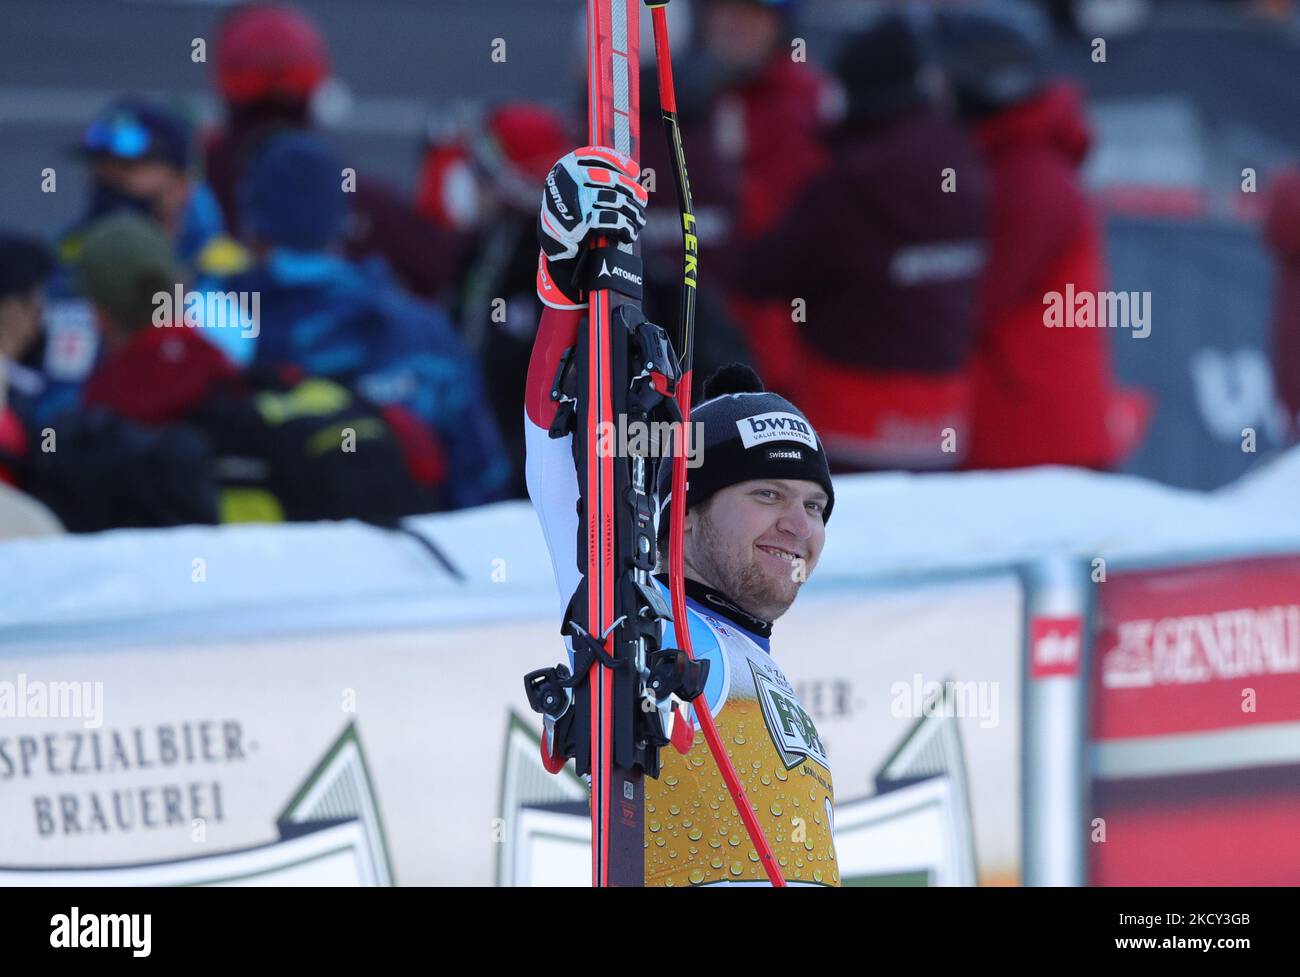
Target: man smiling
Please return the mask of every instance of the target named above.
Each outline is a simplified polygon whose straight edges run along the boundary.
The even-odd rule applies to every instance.
[[[691,415],[698,465],[688,468],[683,556],[690,636],[695,657],[710,662],[704,697],[788,884],[837,886],[840,882],[833,837],[833,791],[829,761],[818,731],[771,653],[772,622],[788,610],[821,556],[834,493],[823,445],[804,415],[790,402],[764,388],[748,367],[730,365],[712,376]],[[530,363],[525,399],[528,488],[549,548],[563,609],[567,607],[582,578],[575,557],[579,491],[571,435],[555,424],[559,403],[550,395],[563,355],[575,342],[586,304],[569,296],[573,261],[591,228],[630,242],[644,225],[644,194],[634,190],[635,164],[610,152],[577,151],[557,164],[549,181],[559,195],[543,195],[538,292],[545,305]],[[647,885],[769,884],[722,777],[701,735],[687,755],[663,749],[659,778],[645,780],[645,881]],[[670,465],[661,466],[660,558],[667,558]],[[588,171],[617,164],[626,181]],[[665,624],[663,647],[677,646],[673,623]],[[667,600],[667,575],[656,578]]]
[[[726,594],[754,616],[771,623],[787,610],[820,557],[825,538],[825,521],[834,498],[828,466],[817,435],[805,417],[786,398],[764,391],[757,375],[747,367],[735,365],[721,369],[706,384],[704,401],[693,409],[692,421],[704,434],[698,470],[689,472],[683,562],[687,578]],[[667,506],[660,524],[660,553],[667,552]],[[670,504],[668,465],[663,467],[660,497]]]

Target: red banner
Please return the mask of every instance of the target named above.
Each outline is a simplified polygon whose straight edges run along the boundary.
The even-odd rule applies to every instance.
[[[1101,741],[1167,734],[1190,733],[1300,720],[1300,555],[1254,559],[1161,570],[1116,573],[1098,587],[1098,615],[1093,672],[1093,738]]]

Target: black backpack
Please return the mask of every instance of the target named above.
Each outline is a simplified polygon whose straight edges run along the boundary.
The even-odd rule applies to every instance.
[[[212,446],[221,493],[221,522],[260,521],[278,518],[290,521],[352,518],[387,524],[405,515],[445,508],[442,488],[420,484],[410,473],[401,440],[381,410],[339,382],[318,377],[301,378],[256,371],[245,378],[241,389],[220,391],[187,416],[187,423],[203,431]]]
[[[382,411],[340,383],[320,378],[252,373],[239,384],[220,388],[178,423],[154,426],[123,419],[102,406],[68,413],[56,422],[56,451],[32,451],[21,473],[26,490],[50,507],[70,531],[86,532],[123,527],[162,527],[196,523],[303,521],[353,518],[392,527],[404,516],[447,508],[445,488],[413,476],[402,440]]]

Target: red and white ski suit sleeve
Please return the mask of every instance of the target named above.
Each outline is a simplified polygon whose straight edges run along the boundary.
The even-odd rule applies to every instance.
[[[563,614],[581,579],[577,550],[579,486],[573,456],[573,434],[553,439],[548,432],[559,406],[551,399],[551,391],[564,351],[575,344],[579,326],[585,319],[586,307],[572,303],[550,283],[544,259],[539,255],[538,291],[544,305],[530,360],[525,395],[526,483],[529,495],[540,521],[551,559]]]

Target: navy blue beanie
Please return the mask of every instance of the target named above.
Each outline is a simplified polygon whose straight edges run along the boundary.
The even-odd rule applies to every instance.
[[[336,242],[342,235],[349,205],[343,186],[342,166],[322,140],[307,133],[289,132],[273,136],[264,143],[251,161],[240,188],[241,207],[245,225],[260,241],[299,251],[319,251]]]
[[[160,105],[135,97],[116,100],[96,117],[85,130],[81,146],[82,152],[91,157],[107,157],[130,160],[153,159],[160,160],[183,172],[190,163],[192,134],[189,124],[182,116]]]
[[[25,294],[48,279],[54,270],[54,262],[52,252],[42,241],[25,236],[0,232],[0,298]]]

